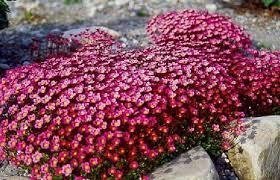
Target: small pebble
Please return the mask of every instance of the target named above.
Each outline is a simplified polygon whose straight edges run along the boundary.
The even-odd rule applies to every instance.
[[[24,65],[28,65],[32,63],[28,61],[24,61],[23,64]]]
[[[138,44],[138,41],[135,39],[134,39],[132,41],[134,44]]]

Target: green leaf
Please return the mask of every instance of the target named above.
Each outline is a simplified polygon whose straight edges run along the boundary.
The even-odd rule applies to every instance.
[[[273,4],[273,6],[280,7],[280,0],[276,0]]]
[[[267,7],[269,7],[271,5],[276,1],[274,0],[262,0],[263,4]]]
[[[64,3],[67,5],[76,4],[77,3],[81,3],[82,0],[64,0]]]
[[[0,0],[0,13],[7,12],[11,11],[10,10],[8,6],[4,0]]]
[[[63,176],[55,176],[54,175],[53,180],[63,180]]]

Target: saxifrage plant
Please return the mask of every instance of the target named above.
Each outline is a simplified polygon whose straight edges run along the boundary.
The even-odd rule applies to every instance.
[[[51,57],[42,62],[9,70],[0,82],[0,159],[5,159],[16,165],[29,169],[33,179],[50,179],[57,177],[81,179],[85,178],[100,179],[132,177],[136,178],[149,172],[157,162],[164,162],[165,158],[194,146],[201,140],[212,142],[217,139],[215,143],[227,150],[230,146],[230,140],[244,130],[240,120],[246,115],[267,114],[272,113],[274,107],[280,107],[280,52],[258,51],[252,48],[252,42],[246,32],[225,17],[200,11],[185,10],[167,13],[154,17],[147,26],[147,31],[154,45],[143,49],[128,50],[122,49],[119,43],[108,34],[100,30],[80,34],[83,40],[79,49],[72,55]]]

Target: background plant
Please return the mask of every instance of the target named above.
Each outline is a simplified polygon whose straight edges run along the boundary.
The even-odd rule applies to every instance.
[[[274,6],[280,7],[280,0],[262,0],[262,3],[265,4],[263,5],[267,7]]]
[[[10,11],[8,6],[4,0],[0,0],[0,29],[6,28],[8,25],[7,13]]]

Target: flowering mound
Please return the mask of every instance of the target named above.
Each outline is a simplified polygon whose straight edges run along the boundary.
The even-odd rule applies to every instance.
[[[146,164],[166,154],[174,152],[182,145],[189,147],[203,135],[208,135],[223,138],[222,146],[228,149],[230,136],[241,133],[240,119],[246,114],[270,113],[272,107],[279,106],[280,82],[280,52],[261,52],[251,49],[251,41],[241,29],[222,16],[193,11],[182,11],[161,15],[151,20],[147,30],[155,45],[143,49],[125,50],[108,34],[99,30],[93,33],[85,32],[79,36],[88,39],[72,56],[47,58],[44,62],[21,67],[8,71],[0,81],[0,159],[6,159],[18,166],[28,168],[35,179],[50,179],[54,176],[99,178],[106,179],[110,177],[121,179],[131,172],[145,174]]]
[[[219,53],[232,54],[236,50],[241,49],[246,49],[250,47],[252,43],[247,33],[244,32],[242,28],[239,27],[229,20],[229,18],[215,14],[210,14],[206,12],[199,12],[192,10],[187,11],[179,12],[172,12],[160,15],[154,18],[148,23],[147,30],[150,38],[158,45],[164,46],[173,44],[179,46],[189,47],[193,48],[197,48],[206,52],[211,53]]]

